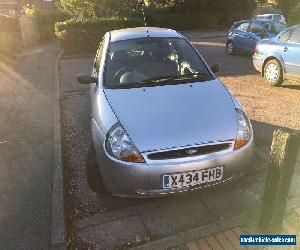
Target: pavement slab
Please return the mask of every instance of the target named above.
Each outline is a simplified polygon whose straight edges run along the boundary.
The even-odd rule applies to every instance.
[[[147,233],[141,218],[138,216],[132,216],[134,217],[129,217],[103,224],[87,228],[87,229],[80,230],[78,234],[82,242],[90,244],[98,249],[115,249],[119,247],[125,246],[129,246],[133,243],[139,242],[139,241],[147,236]]]
[[[201,200],[199,198],[201,194],[199,192],[192,195],[170,197],[163,200],[157,202],[158,208],[149,212],[143,213],[141,216],[147,230],[152,239],[165,237],[174,234],[196,227],[200,225],[205,225],[211,223],[215,221],[215,219],[205,207]]]
[[[213,190],[209,190],[204,192],[201,196],[202,200],[206,206],[214,215],[216,217],[222,220],[233,217],[237,215],[246,214],[253,211],[259,211],[261,205],[263,192],[264,192],[265,180],[265,175],[258,175],[260,176],[245,177],[241,179],[234,183],[220,187],[217,187]]]

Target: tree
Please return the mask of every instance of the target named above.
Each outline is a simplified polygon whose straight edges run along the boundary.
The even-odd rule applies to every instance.
[[[256,0],[256,3],[258,7],[266,7],[266,6],[268,2],[268,0]]]
[[[292,8],[296,7],[296,6],[298,2],[299,4],[300,0],[279,0],[275,1],[277,2],[277,8],[281,9],[284,15],[288,16],[290,12],[292,9]]]
[[[296,24],[300,23],[300,1],[296,6],[296,7],[292,9],[292,12],[291,10],[289,17],[288,15],[288,20],[290,24]]]
[[[80,16],[89,17],[97,17],[106,16],[119,15],[123,15],[129,12],[133,12],[137,10],[137,6],[139,5],[138,0],[121,0],[123,1],[117,0],[60,0],[59,6],[66,12],[71,15],[76,17]]]
[[[158,9],[167,10],[171,9],[175,7],[177,7],[184,2],[186,1],[184,0],[140,0],[142,1],[149,7],[153,7]]]

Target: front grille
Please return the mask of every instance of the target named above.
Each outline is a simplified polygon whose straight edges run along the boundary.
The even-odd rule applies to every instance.
[[[223,144],[208,145],[196,147],[187,148],[175,150],[166,151],[162,152],[152,153],[148,155],[148,159],[153,160],[159,160],[172,159],[190,157],[208,154],[225,150],[229,148],[230,148],[231,144],[229,143],[221,143]]]

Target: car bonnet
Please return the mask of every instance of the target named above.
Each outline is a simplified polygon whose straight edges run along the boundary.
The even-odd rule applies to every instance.
[[[142,152],[213,142],[231,140],[235,138],[237,131],[237,119],[234,104],[226,88],[217,79],[211,81],[189,84],[167,85],[163,86],[123,89],[106,89],[105,92],[106,97],[118,119],[138,149]]]

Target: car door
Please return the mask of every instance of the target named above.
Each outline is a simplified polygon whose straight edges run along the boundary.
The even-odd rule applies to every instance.
[[[286,74],[287,79],[288,78],[300,78],[300,25],[295,28],[291,30],[290,39],[289,37],[288,41],[281,46],[281,54],[284,62]]]
[[[265,33],[265,29],[263,26],[261,22],[255,20],[250,24],[249,28],[246,41],[246,45],[245,48],[248,53],[252,53],[253,52],[257,42],[262,39],[261,34],[263,34],[264,31]]]
[[[250,22],[251,21],[247,21],[239,24],[235,27],[234,32],[233,30],[235,48],[238,50],[244,51],[245,49],[247,36],[248,34],[248,29]]]

